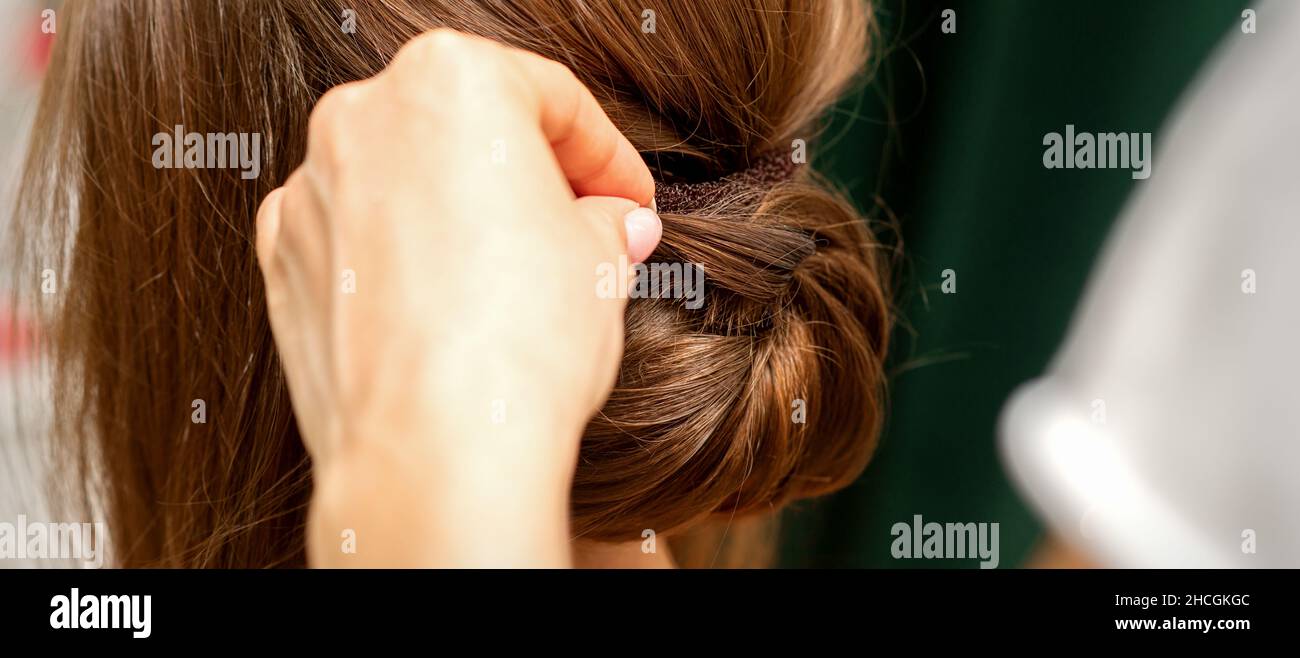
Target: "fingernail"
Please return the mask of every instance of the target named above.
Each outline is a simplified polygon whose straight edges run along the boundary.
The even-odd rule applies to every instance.
[[[638,207],[627,214],[624,219],[627,237],[627,249],[629,260],[634,263],[639,263],[650,257],[662,238],[662,223],[657,213],[650,208],[644,207]]]

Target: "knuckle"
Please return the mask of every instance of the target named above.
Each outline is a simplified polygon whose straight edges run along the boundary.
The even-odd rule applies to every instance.
[[[278,223],[277,229],[278,233],[277,240],[283,243],[291,240],[294,236],[292,229],[299,221],[300,208],[299,199],[302,194],[303,176],[302,169],[300,168],[293,172],[277,193],[279,197],[273,201]],[[268,201],[272,200],[268,196]]]
[[[472,44],[468,38],[453,30],[446,28],[438,28],[416,37],[403,46],[394,59],[393,68],[400,71],[413,71],[414,75],[425,76],[432,72],[454,71],[465,65],[470,56]]]
[[[411,41],[408,45],[419,50],[430,56],[437,56],[445,54],[453,54],[464,48],[470,40],[458,31],[445,27],[440,27],[429,31]]]
[[[259,230],[271,219],[272,214],[279,211],[278,205],[284,190],[283,186],[273,190],[265,196],[259,205],[256,214],[255,221],[255,225]]]
[[[502,56],[498,47],[480,38],[467,35],[448,28],[438,28],[413,39],[401,49],[391,65],[393,76],[402,88],[402,95],[407,100],[446,107],[450,104],[474,104],[484,95],[492,90],[503,77]]]
[[[277,188],[265,197],[258,208],[255,220],[255,250],[260,264],[265,267],[274,249],[281,215],[280,202],[284,192],[283,188]]]
[[[360,83],[347,83],[333,87],[325,92],[317,101],[312,111],[309,125],[309,129],[326,129],[342,115],[359,104],[363,93]]]
[[[342,151],[340,144],[341,139],[348,134],[349,117],[355,113],[355,109],[363,100],[364,90],[359,83],[349,83],[331,88],[318,100],[309,117],[308,130],[308,152],[315,157],[323,157],[326,163],[336,164],[341,160]]]

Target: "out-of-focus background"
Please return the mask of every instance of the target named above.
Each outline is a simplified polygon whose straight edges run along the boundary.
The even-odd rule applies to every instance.
[[[21,160],[22,149],[34,110],[36,95],[55,35],[43,33],[41,13],[45,8],[56,7],[61,3],[37,2],[29,0],[6,0],[0,3],[0,41],[4,48],[0,61],[0,166],[5,174],[0,180],[0,227],[6,226],[10,218]],[[0,342],[0,364],[14,357],[15,346]],[[7,300],[0,308],[0,326],[12,320]],[[0,278],[0,291],[8,291],[13,282]],[[0,341],[9,339],[9,332],[0,332]],[[9,268],[3,268],[0,277],[10,276]]]
[[[1219,41],[1240,27],[1245,3],[1237,0],[985,0],[932,2],[877,0],[882,57],[870,86],[843,104],[814,164],[840,182],[863,208],[879,218],[892,211],[901,226],[907,262],[899,288],[903,322],[896,331],[888,424],[874,461],[857,484],[827,500],[800,504],[786,516],[782,563],[789,566],[909,568],[973,568],[979,559],[902,560],[891,557],[892,525],[921,515],[926,522],[999,522],[1002,569],[1032,563],[1044,532],[1010,483],[998,456],[995,434],[999,412],[1015,387],[1041,374],[1060,343],[1098,251],[1136,181],[1123,170],[1047,170],[1042,166],[1043,135],[1071,124],[1094,132],[1156,132]],[[957,272],[957,295],[940,293],[944,269]],[[944,9],[956,11],[956,33],[941,32]]]
[[[12,211],[26,138],[34,112],[39,85],[57,29],[52,34],[42,31],[42,10],[58,8],[61,2],[36,2],[28,0],[2,0],[0,4],[0,43],[4,44],[0,64],[0,171],[5,172],[0,178],[0,240],[5,238]],[[16,424],[19,409],[14,408],[15,386],[30,386],[34,366],[30,323],[22,311],[13,307],[11,270],[5,261],[0,261],[0,521],[13,523],[20,515],[42,516],[45,505],[42,470],[37,455],[28,444],[34,438],[20,433]],[[6,559],[0,565],[4,567],[37,566],[37,561]],[[33,410],[21,410],[30,419]],[[0,242],[0,255],[8,245]]]

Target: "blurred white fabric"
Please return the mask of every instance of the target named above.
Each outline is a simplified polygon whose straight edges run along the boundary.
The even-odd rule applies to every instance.
[[[34,523],[57,521],[45,485],[49,462],[45,437],[37,431],[43,429],[48,411],[46,396],[30,395],[31,390],[45,390],[41,366],[31,351],[29,341],[13,343],[10,323],[17,324],[16,332],[30,333],[26,315],[11,307],[16,282],[10,281],[8,242],[0,241],[0,523],[16,524],[21,515]],[[35,112],[44,55],[40,41],[47,38],[41,32],[42,10],[60,7],[60,2],[0,2],[0,38],[4,56],[0,58],[0,166],[5,173],[0,180],[0,235],[6,240],[28,135]],[[38,566],[57,567],[74,566],[69,560],[2,558],[0,569]]]
[[[1256,5],[1258,33],[1230,36],[1155,139],[1157,147],[1151,179],[1139,183],[1107,244],[1063,347],[1045,376],[1018,390],[1004,410],[1001,431],[1003,457],[1013,477],[1055,532],[1110,567],[1300,567],[1300,298],[1300,58],[1300,2]],[[1256,293],[1243,292],[1243,270],[1255,272]]]

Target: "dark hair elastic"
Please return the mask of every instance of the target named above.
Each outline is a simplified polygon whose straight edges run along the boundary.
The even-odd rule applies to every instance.
[[[798,166],[793,160],[790,153],[776,150],[756,160],[747,169],[711,181],[683,183],[661,183],[656,186],[655,202],[659,213],[684,214],[707,207],[720,200],[738,192],[766,188],[791,179]]]

